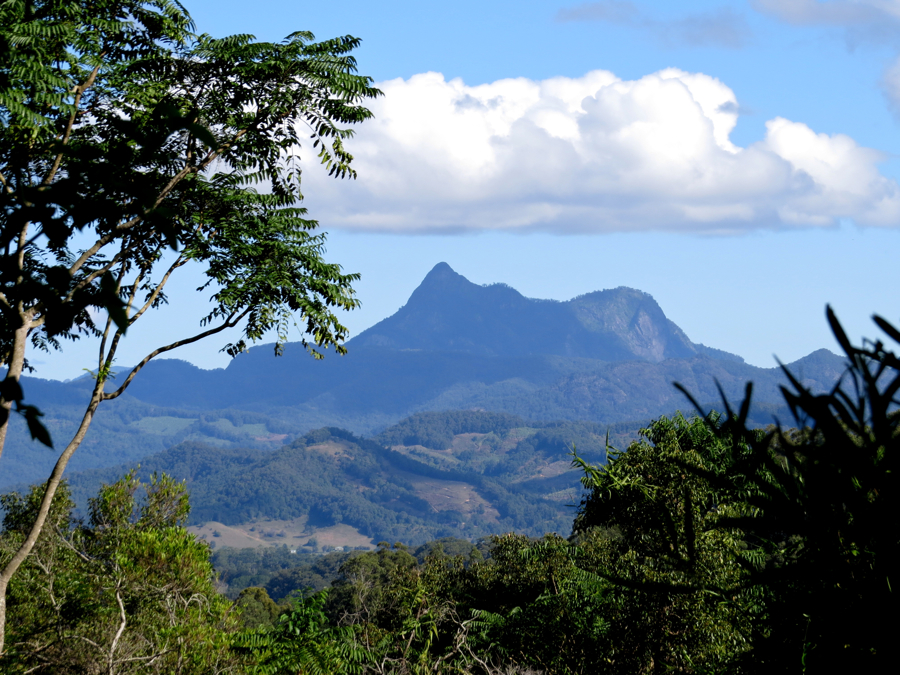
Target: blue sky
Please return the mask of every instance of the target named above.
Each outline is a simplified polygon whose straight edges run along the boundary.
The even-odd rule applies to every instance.
[[[328,258],[364,275],[357,287],[363,308],[344,317],[354,334],[397,310],[431,267],[443,260],[475,283],[505,282],[531,297],[562,299],[624,284],[650,293],[692,340],[740,354],[756,366],[774,366],[773,354],[787,363],[823,346],[837,350],[823,317],[830,301],[853,337],[876,336],[871,313],[898,320],[896,243],[900,218],[900,60],[900,1],[757,0],[750,2],[521,2],[457,0],[453,3],[355,1],[334,2],[187,0],[199,30],[218,36],[240,32],[275,41],[294,30],[311,30],[320,39],[348,33],[364,39],[357,56],[361,73],[373,77],[386,94],[374,107],[377,119],[362,126],[352,146],[361,177],[354,183],[328,180],[312,161],[304,173],[306,205],[329,234]],[[163,341],[184,337],[206,302],[187,277],[157,321],[130,335],[119,363],[132,363]],[[79,342],[58,356],[34,355],[42,377],[70,378],[92,363],[91,346]],[[171,354],[207,368],[227,365],[216,341]]]

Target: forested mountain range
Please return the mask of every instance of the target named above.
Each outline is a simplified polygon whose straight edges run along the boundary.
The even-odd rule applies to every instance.
[[[566,422],[534,424],[512,415],[468,411],[417,414],[368,441],[337,428],[321,428],[272,451],[218,447],[188,441],[143,459],[138,475],[146,479],[155,471],[186,482],[191,497],[191,524],[198,525],[212,521],[227,526],[259,527],[270,520],[298,522],[297,532],[270,542],[302,547],[321,529],[344,524],[376,543],[381,540],[417,543],[446,536],[472,539],[497,532],[513,531],[538,536],[552,530],[567,534],[580,496],[579,473],[571,468],[571,448],[593,463],[605,461],[607,428],[594,423]],[[111,483],[132,468],[128,464],[73,474],[70,479],[75,499],[84,510],[87,497],[96,493],[101,483]],[[633,438],[638,430],[632,425],[615,426],[612,438]]]
[[[475,285],[441,262],[426,277],[403,308],[348,342],[348,354],[313,361],[299,344],[287,344],[283,357],[275,357],[270,346],[254,347],[222,369],[204,370],[177,359],[151,361],[121,398],[104,404],[70,468],[80,470],[133,462],[186,440],[224,447],[274,448],[312,429],[332,425],[367,437],[419,411],[476,409],[517,415],[526,420],[585,420],[603,425],[645,420],[691,407],[671,383],[680,381],[702,404],[719,405],[717,381],[731,401],[739,401],[749,380],[755,384],[752,417],[760,425],[788,415],[778,388],[786,381],[779,368],[756,368],[734,355],[692,342],[647,294],[626,287],[592,293],[564,302],[528,299],[504,284]],[[53,437],[65,440],[80,420],[92,381],[86,377],[67,383],[27,378],[23,381],[28,400],[40,407]],[[43,479],[56,456],[30,442],[22,424],[13,427],[0,467],[0,486]],[[841,358],[823,349],[787,366],[805,384],[818,391],[830,388],[845,367]]]

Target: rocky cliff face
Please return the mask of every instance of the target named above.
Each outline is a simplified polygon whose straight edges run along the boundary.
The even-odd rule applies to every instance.
[[[667,318],[652,296],[637,290],[623,287],[586,294],[566,302],[530,299],[504,284],[481,286],[472,283],[441,262],[429,273],[404,306],[398,312],[365,331],[351,342],[352,346],[378,347],[402,350],[455,351],[497,356],[553,355],[615,361],[638,360],[658,363],[666,359],[704,356],[740,361],[739,357],[693,344],[679,327]]]

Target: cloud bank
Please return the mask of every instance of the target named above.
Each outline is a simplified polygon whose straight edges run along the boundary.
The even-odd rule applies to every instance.
[[[863,46],[887,44],[896,49],[900,48],[900,3],[896,0],[831,0],[824,2],[817,0],[754,0],[753,4],[756,9],[791,24],[803,26],[821,26],[837,29],[842,32],[849,48],[854,49]],[[884,71],[881,83],[883,91],[895,115],[900,119],[900,57],[895,57],[894,61]]]
[[[753,5],[760,11],[771,14],[787,22],[797,25],[829,25],[847,28],[861,28],[867,31],[869,37],[881,35],[886,36],[890,32],[896,33],[900,22],[900,4],[893,0],[794,0],[753,0]]]
[[[730,48],[740,48],[745,44],[750,34],[750,30],[744,18],[728,7],[724,7],[711,11],[689,15],[681,19],[661,20],[650,17],[632,2],[621,0],[603,0],[562,9],[555,15],[558,22],[605,22],[648,31],[664,44],[671,46],[706,46]]]
[[[329,180],[322,171],[304,171],[304,190],[311,213],[327,226],[371,231],[438,232],[491,229],[513,231],[541,230],[561,233],[654,230],[730,233],[762,228],[831,226],[844,217],[869,226],[896,226],[900,221],[900,186],[877,170],[881,155],[844,135],[818,134],[803,123],[778,118],[768,121],[764,139],[741,149],[729,140],[740,110],[734,92],[719,80],[703,74],[668,69],[631,81],[620,80],[612,72],[597,70],[578,78],[559,77],[538,81],[518,77],[472,87],[434,72],[378,83],[386,95],[371,106],[377,118],[364,123],[349,144],[360,178],[352,182]]]
[[[886,44],[900,50],[900,2],[896,0],[774,0],[753,0],[752,4],[758,11],[775,17],[787,23],[799,26],[817,26],[835,29],[842,33],[849,49]],[[882,90],[896,117],[900,118],[900,57],[895,57],[893,61],[884,71],[881,82]]]

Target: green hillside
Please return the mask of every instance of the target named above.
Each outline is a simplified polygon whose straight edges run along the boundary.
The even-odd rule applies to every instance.
[[[263,450],[276,448],[309,428],[301,423],[257,412],[237,410],[199,411],[148,404],[127,395],[107,406],[96,417],[84,441],[70,464],[70,471],[81,471],[105,467],[136,464],[144,458],[183,442],[199,442],[220,448],[238,447]],[[10,426],[10,435],[0,468],[0,487],[44,480],[56,459],[55,453],[30,439],[23,420],[13,416]],[[74,394],[71,401],[42,406],[45,413],[44,422],[57,442],[63,442],[72,436],[84,413],[83,405],[76,404]]]
[[[192,502],[191,525],[213,521],[231,527],[270,520],[303,522],[308,538],[316,531],[346,524],[374,542],[383,540],[419,543],[442,537],[474,538],[511,530],[540,536],[548,531],[567,532],[580,491],[579,474],[571,468],[571,447],[595,463],[605,461],[606,430],[595,424],[561,422],[532,425],[512,417],[474,411],[420,414],[385,431],[373,441],[336,428],[321,428],[275,450],[225,448],[192,441],[182,443],[141,461],[140,475],[162,472],[187,483]],[[75,500],[81,504],[104,482],[112,482],[129,467],[125,465],[81,472],[70,477]],[[638,423],[615,429],[622,440],[636,435]]]

